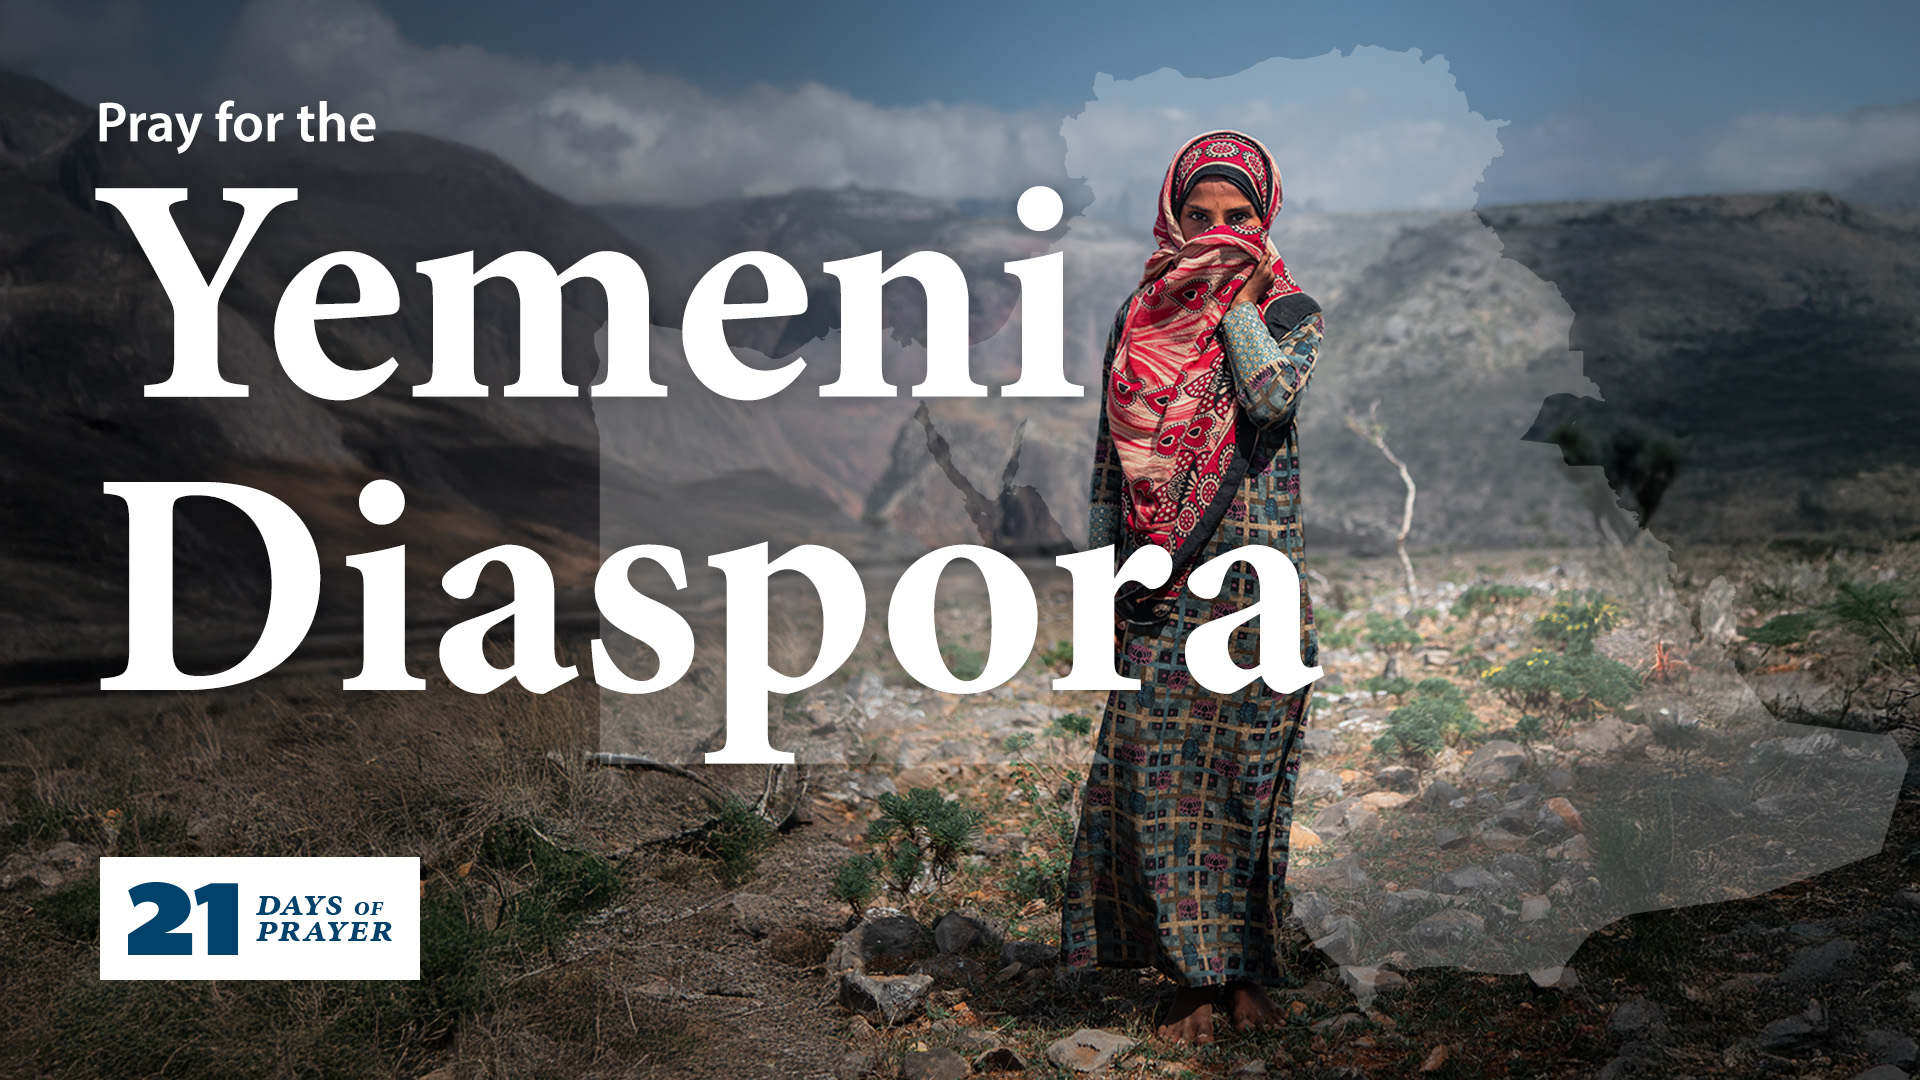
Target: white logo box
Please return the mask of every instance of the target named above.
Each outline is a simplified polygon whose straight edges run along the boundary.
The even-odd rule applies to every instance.
[[[341,980],[419,978],[420,871],[418,857],[178,857],[148,858],[108,857],[100,859],[101,980],[232,979]]]

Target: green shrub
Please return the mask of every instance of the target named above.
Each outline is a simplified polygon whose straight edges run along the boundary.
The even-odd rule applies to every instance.
[[[1757,644],[1773,647],[1791,647],[1803,644],[1820,623],[1819,617],[1812,613],[1792,613],[1775,616],[1758,627],[1743,627],[1739,630],[1743,637]]]
[[[1601,710],[1614,710],[1626,705],[1641,688],[1640,678],[1629,666],[1592,653],[1557,653],[1536,649],[1526,656],[1509,663],[1487,669],[1481,676],[1483,684],[1524,716],[1538,717],[1557,730],[1564,730],[1570,722],[1593,719]]]
[[[829,895],[848,904],[856,917],[860,915],[876,891],[875,875],[877,868],[876,860],[867,855],[855,854],[836,865],[828,886]]]
[[[983,815],[944,798],[940,792],[926,788],[913,788],[903,796],[887,792],[878,799],[881,816],[868,827],[866,838],[876,851],[871,865],[883,877],[889,890],[904,898],[924,875],[938,883],[944,883],[977,839]]]
[[[1477,633],[1482,620],[1487,616],[1515,606],[1532,595],[1531,590],[1521,586],[1496,583],[1477,583],[1464,590],[1451,607],[1451,614],[1457,618],[1472,618],[1471,631]]]
[[[750,878],[757,869],[760,859],[773,844],[777,837],[774,825],[739,798],[731,798],[715,806],[716,818],[704,841],[705,852],[718,863],[717,872],[723,885],[732,888]]]
[[[1590,654],[1595,640],[1616,626],[1620,617],[1620,607],[1598,590],[1573,590],[1559,594],[1549,612],[1536,621],[1532,629],[1536,637],[1558,647],[1570,656]]]
[[[1897,670],[1920,668],[1920,633],[1914,626],[1915,613],[1908,611],[1911,591],[1900,582],[1840,582],[1837,586],[1837,598],[1823,609],[1838,624],[1864,639],[1874,648],[1876,659]]]
[[[1401,676],[1385,677],[1376,675],[1361,681],[1361,688],[1375,695],[1388,694],[1401,701],[1414,687],[1412,680]]]
[[[1442,678],[1429,678],[1413,687],[1413,699],[1407,704],[1392,711],[1386,719],[1386,730],[1373,741],[1374,751],[1383,755],[1422,759],[1439,752],[1443,747],[1458,744],[1462,738],[1478,731],[1481,725],[1468,706],[1464,696],[1454,684]]]
[[[1421,636],[1409,627],[1406,620],[1371,611],[1367,616],[1366,642],[1374,649],[1390,655],[1409,651],[1423,642]]]

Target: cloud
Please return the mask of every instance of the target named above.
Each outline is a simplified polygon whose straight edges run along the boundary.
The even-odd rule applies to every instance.
[[[1856,182],[1893,169],[1920,163],[1920,102],[1902,106],[1867,108],[1840,114],[1755,113],[1739,117],[1728,130],[1707,145],[1701,161],[1701,181],[1710,190],[1771,190],[1789,188],[1845,189]]]
[[[1100,74],[1094,84],[1095,101],[1063,125],[1069,174],[1086,179],[1096,197],[1089,214],[1116,221],[1150,221],[1168,160],[1185,140],[1212,127],[1232,127],[1247,131],[1266,142],[1282,172],[1285,205],[1299,210],[1354,211],[1418,208],[1468,208],[1476,203],[1475,187],[1501,148],[1497,132],[1505,121],[1489,120],[1472,111],[1441,56],[1422,61],[1419,51],[1394,52],[1375,46],[1303,59],[1274,58],[1222,79],[1187,78],[1168,68],[1125,82]]]
[[[329,98],[332,106],[374,113],[383,128],[422,131],[493,151],[553,190],[579,200],[689,203],[742,194],[770,194],[808,187],[894,188],[934,197],[1011,195],[1036,182],[1062,181],[1057,115],[935,103],[885,108],[813,82],[786,89],[756,84],[725,96],[709,94],[683,80],[623,63],[583,67],[514,59],[468,45],[425,48],[405,40],[389,17],[361,0],[259,0],[244,10],[231,41],[221,93],[286,103]]]

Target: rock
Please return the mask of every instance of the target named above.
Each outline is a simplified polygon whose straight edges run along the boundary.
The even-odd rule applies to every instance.
[[[1764,1027],[1759,1038],[1759,1044],[1762,1049],[1776,1053],[1795,1049],[1811,1039],[1815,1031],[1815,1025],[1803,1016],[1792,1016],[1773,1021]]]
[[[998,959],[1002,965],[1017,964],[1026,969],[1040,968],[1052,965],[1058,961],[1061,952],[1057,946],[1042,942],[1018,940],[1009,940],[1002,945]]]
[[[1337,916],[1326,920],[1324,925],[1325,933],[1313,941],[1313,946],[1325,954],[1337,964],[1352,964],[1357,958],[1357,942],[1360,931],[1359,925],[1352,917]]]
[[[1483,894],[1499,890],[1501,886],[1499,879],[1483,867],[1476,864],[1469,865],[1436,875],[1431,891],[1451,895],[1475,893]]]
[[[1513,893],[1538,893],[1546,880],[1537,861],[1525,855],[1509,852],[1497,856],[1490,862],[1488,869],[1500,882],[1505,891]]]
[[[1300,887],[1310,889],[1354,890],[1363,888],[1370,884],[1370,880],[1360,866],[1357,855],[1350,852],[1323,866],[1306,868],[1290,871],[1289,877],[1296,879]]]
[[[1892,1065],[1903,1069],[1910,1068],[1920,1055],[1920,1044],[1904,1033],[1886,1029],[1877,1029],[1868,1032],[1862,1040],[1866,1048],[1879,1063]]]
[[[1304,752],[1308,754],[1329,754],[1336,751],[1338,741],[1337,734],[1331,730],[1320,728],[1309,728],[1303,735]]]
[[[1475,831],[1475,839],[1483,846],[1496,851],[1509,852],[1517,851],[1526,846],[1527,839],[1492,824],[1484,824]]]
[[[1253,1059],[1242,1062],[1238,1065],[1227,1075],[1231,1078],[1241,1078],[1264,1077],[1268,1075],[1268,1070],[1265,1062],[1258,1059]]]
[[[849,1051],[841,1056],[836,1065],[835,1074],[837,1080],[856,1080],[871,1073],[873,1069],[873,1059],[871,1054],[861,1051]]]
[[[1490,740],[1476,748],[1462,773],[1467,780],[1482,785],[1509,783],[1515,779],[1527,760],[1526,750],[1509,740]]]
[[[1579,979],[1574,969],[1559,966],[1530,971],[1529,976],[1536,985],[1543,988],[1565,990],[1576,989],[1579,985]]]
[[[1522,896],[1519,921],[1523,923],[1535,922],[1545,918],[1551,908],[1551,902],[1546,896]]]
[[[1648,1037],[1664,1031],[1666,1018],[1662,1008],[1643,996],[1635,995],[1624,1000],[1617,1006],[1609,1023],[1609,1029],[1615,1036],[1630,1037]]]
[[[1855,949],[1854,943],[1846,939],[1837,939],[1817,945],[1808,946],[1797,951],[1785,970],[1781,974],[1782,979],[1789,982],[1819,982],[1833,978],[1839,966],[1851,957]]]
[[[1904,1033],[1886,1029],[1877,1029],[1868,1032],[1863,1038],[1863,1043],[1878,1062],[1895,1066],[1903,1069],[1910,1068],[1920,1055],[1920,1044]]]
[[[962,1080],[973,1072],[967,1060],[959,1054],[948,1048],[936,1048],[926,1051],[910,1051],[903,1056],[900,1067],[900,1080]]]
[[[1520,801],[1529,801],[1537,797],[1539,790],[1536,785],[1525,782],[1519,782],[1510,786],[1506,793],[1505,797],[1509,802]]]
[[[1310,1025],[1310,1030],[1315,1033],[1333,1039],[1352,1031],[1366,1027],[1366,1020],[1363,1015],[1353,1012],[1345,1012],[1332,1017],[1325,1018]]]
[[[72,841],[60,841],[39,854],[19,852],[9,856],[0,867],[0,889],[12,889],[30,881],[47,889],[54,889],[88,872],[97,862],[97,856]]]
[[[917,1015],[924,1007],[926,997],[934,982],[931,976],[921,974],[893,976],[870,975],[848,970],[842,975],[839,996],[840,1004],[852,1011],[878,1018],[890,1026]]]
[[[926,975],[932,977],[938,986],[949,987],[972,985],[985,979],[989,973],[981,963],[972,957],[956,954],[943,954],[914,961],[906,970],[910,974]]]
[[[1412,801],[1414,797],[1410,794],[1397,791],[1381,791],[1365,794],[1361,799],[1363,805],[1376,811],[1396,809]]]
[[[1009,1047],[1001,1046],[984,1052],[975,1058],[973,1064],[976,1070],[983,1073],[1004,1072],[1026,1072],[1029,1065],[1018,1052]]]
[[[1464,942],[1469,935],[1476,935],[1484,931],[1484,921],[1479,915],[1459,909],[1449,909],[1429,916],[1414,924],[1408,934],[1417,942],[1429,948],[1437,948]]]
[[[1289,827],[1289,834],[1288,841],[1290,850],[1309,850],[1320,845],[1322,840],[1318,833],[1303,824],[1291,823]]]
[[[1453,828],[1446,826],[1441,826],[1434,831],[1433,842],[1436,847],[1445,850],[1455,849],[1467,843],[1469,838]]]
[[[1413,793],[1419,791],[1419,775],[1417,771],[1407,766],[1391,765],[1378,770],[1374,776],[1375,782],[1387,790],[1403,793]]]
[[[1073,1034],[1055,1041],[1047,1049],[1044,1056],[1055,1066],[1079,1072],[1092,1072],[1107,1066],[1116,1056],[1136,1045],[1136,1040],[1115,1032],[1099,1029],[1081,1029]]]
[[[913,918],[895,909],[877,908],[868,912],[859,925],[842,937],[829,953],[827,963],[829,973],[843,972],[896,971],[934,951],[933,937]]]
[[[1454,800],[1462,796],[1458,788],[1444,780],[1436,779],[1429,783],[1420,796],[1423,802],[1436,808],[1445,808]]]
[[[1565,860],[1580,862],[1591,862],[1594,858],[1595,854],[1591,844],[1584,835],[1576,835],[1558,847],[1558,857]]]
[[[936,947],[943,954],[952,954],[976,947],[997,952],[1005,942],[1004,930],[972,909],[958,909],[940,918],[934,925],[933,936]]]
[[[1577,833],[1585,833],[1584,821],[1578,811],[1569,800],[1563,797],[1556,797],[1546,801],[1542,807],[1543,811],[1550,811],[1571,831]]]
[[[949,1044],[950,1048],[964,1055],[977,1055],[1002,1045],[1000,1038],[989,1032],[976,1029],[966,1029],[955,1035]]]
[[[1407,986],[1407,979],[1397,972],[1379,967],[1350,965],[1338,968],[1339,974],[1355,997],[1364,1002],[1376,995],[1403,989]]]
[[[1447,649],[1429,649],[1421,651],[1422,663],[1427,666],[1445,666],[1453,662],[1453,655]]]
[[[1910,1080],[1909,1073],[1891,1064],[1879,1064],[1855,1075],[1851,1080]]]
[[[1646,728],[1629,724],[1615,717],[1605,717],[1574,733],[1574,749],[1584,754],[1603,755],[1632,752],[1642,748],[1651,736]]]
[[[1295,797],[1303,800],[1316,797],[1324,797],[1338,800],[1342,797],[1343,785],[1338,775],[1327,770],[1316,768],[1307,768],[1302,770],[1297,779]]]
[[[1550,769],[1546,774],[1545,779],[1549,789],[1558,792],[1564,792],[1572,789],[1574,785],[1574,775],[1570,770],[1563,768]]]
[[[1718,576],[1708,585],[1699,602],[1697,623],[1702,634],[1703,644],[1710,648],[1721,649],[1726,647],[1737,629],[1735,608],[1737,595],[1736,587],[1724,577]]]

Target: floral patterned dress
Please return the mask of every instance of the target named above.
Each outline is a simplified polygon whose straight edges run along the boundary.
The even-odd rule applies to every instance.
[[[1154,636],[1129,632],[1115,667],[1123,677],[1140,679],[1140,689],[1111,692],[1098,731],[1063,904],[1063,950],[1070,966],[1155,967],[1189,986],[1278,981],[1284,966],[1279,935],[1293,796],[1312,685],[1282,696],[1258,680],[1230,695],[1213,694],[1192,680],[1183,651],[1188,631],[1196,625],[1256,602],[1258,582],[1245,563],[1237,566],[1216,600],[1199,599],[1184,589]],[[1295,410],[1308,381],[1324,328],[1317,304],[1299,294],[1283,304],[1233,306],[1218,328],[1241,408],[1238,443],[1250,460],[1239,493],[1193,564],[1251,543],[1284,548],[1302,575],[1300,640],[1306,665],[1317,663],[1318,643],[1304,577]],[[1120,544],[1119,561],[1128,557],[1121,522],[1122,478],[1103,411],[1094,462],[1089,548]],[[1251,666],[1258,652],[1258,619],[1236,633],[1230,652],[1236,664]],[[1121,325],[1117,317],[1104,362],[1111,367]]]

